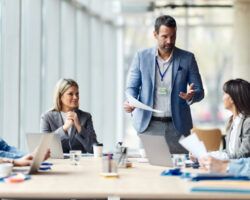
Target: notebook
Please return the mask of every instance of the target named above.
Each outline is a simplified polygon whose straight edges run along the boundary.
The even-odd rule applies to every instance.
[[[157,135],[140,134],[139,136],[141,140],[145,150],[147,158],[148,158],[150,164],[152,165],[156,165],[169,167],[173,167],[173,163],[170,151],[168,145],[166,141],[165,136]]]
[[[198,184],[197,184],[189,189],[193,192],[214,192],[233,193],[237,193],[246,194],[250,194],[250,185],[249,181],[235,181],[237,180],[229,181],[213,181],[209,180],[211,181],[203,181]]]
[[[42,137],[42,136],[47,135],[51,135],[52,139],[51,143],[49,147],[51,152],[51,158],[56,159],[63,159],[64,157],[61,141],[60,136],[56,134],[52,133],[27,133],[26,136],[29,152],[33,152],[38,145]]]

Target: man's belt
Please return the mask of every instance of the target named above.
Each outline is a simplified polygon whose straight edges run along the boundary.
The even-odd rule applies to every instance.
[[[168,122],[172,122],[172,117],[158,117],[152,116],[151,120],[155,121]]]

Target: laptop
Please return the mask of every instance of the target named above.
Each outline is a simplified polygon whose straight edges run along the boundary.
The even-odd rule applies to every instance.
[[[52,133],[27,133],[26,136],[28,147],[29,151],[32,152],[34,151],[37,146],[38,146],[40,141],[42,137],[42,136],[47,135],[52,135],[52,140],[49,147],[51,152],[51,153],[50,157],[54,159],[63,159],[64,157],[61,141],[60,136],[56,134]]]
[[[53,140],[53,134],[45,134],[40,137],[39,145],[37,147],[36,152],[33,158],[33,161],[28,172],[28,174],[32,174],[37,173],[39,169],[41,164],[44,160],[45,156],[47,152],[50,147],[51,143]]]
[[[13,172],[16,173],[30,174],[34,174],[38,172],[40,168],[41,164],[44,160],[46,154],[53,139],[53,135],[51,134],[48,134],[41,136],[38,146],[36,148],[35,154],[33,155],[33,159],[31,165],[32,166],[26,167],[18,167],[13,169]]]
[[[170,151],[168,145],[166,141],[165,136],[160,135],[156,135],[140,134],[139,136],[141,140],[145,150],[148,160],[151,165],[155,165],[169,167],[173,167],[173,163]]]

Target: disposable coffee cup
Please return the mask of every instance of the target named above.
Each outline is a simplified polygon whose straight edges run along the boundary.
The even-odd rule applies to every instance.
[[[101,143],[95,143],[93,146],[94,157],[99,158],[97,157],[102,157],[103,151],[103,144]]]
[[[143,148],[139,149],[139,153],[141,157],[142,158],[146,158],[146,154],[145,149],[141,149]]]

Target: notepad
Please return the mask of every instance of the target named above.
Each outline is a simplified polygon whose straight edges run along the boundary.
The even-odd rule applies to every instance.
[[[250,194],[250,182],[242,181],[203,181],[205,182],[201,182],[195,186],[191,188],[191,192],[218,192],[231,193],[235,193]]]

